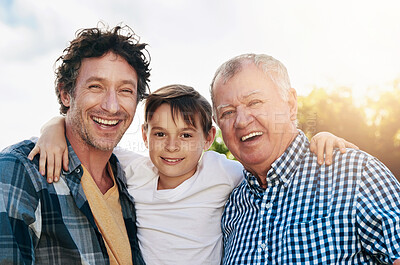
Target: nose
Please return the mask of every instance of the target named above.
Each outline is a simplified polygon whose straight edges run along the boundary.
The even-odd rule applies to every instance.
[[[236,114],[234,126],[236,128],[244,128],[250,124],[253,120],[254,119],[250,112],[244,107],[240,106],[236,108]]]
[[[180,144],[178,139],[174,136],[169,136],[167,140],[166,139],[165,149],[170,152],[175,152],[180,150]]]
[[[118,112],[120,109],[120,105],[118,99],[117,91],[113,89],[108,89],[103,99],[102,105],[101,105],[103,109],[110,113],[114,114]]]

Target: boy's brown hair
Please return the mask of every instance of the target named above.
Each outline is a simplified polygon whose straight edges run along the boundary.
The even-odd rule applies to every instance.
[[[199,121],[205,136],[207,136],[212,126],[212,108],[209,102],[192,87],[178,84],[175,84],[162,87],[152,93],[146,98],[145,109],[145,115],[144,130],[147,130],[148,123],[152,118],[154,113],[158,107],[165,103],[170,105],[173,120],[178,115],[182,115],[183,118],[186,124],[196,127],[195,122],[195,118],[198,113]]]

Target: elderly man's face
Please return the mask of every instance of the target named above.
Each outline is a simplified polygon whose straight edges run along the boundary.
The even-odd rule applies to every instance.
[[[137,102],[137,84],[138,80],[136,72],[128,63],[125,59],[110,52],[101,57],[89,58],[85,58],[82,62],[76,82],[76,89],[74,97],[70,97],[70,95],[62,94],[63,104],[70,107],[66,116],[68,138],[73,141],[77,140],[79,142],[103,151],[110,151],[116,146],[131,123],[135,113]]]
[[[252,63],[249,63],[244,65],[242,70],[224,83],[222,78],[217,78],[213,88],[214,98],[214,105],[216,109],[216,115],[215,119],[221,130],[225,143],[234,156],[249,170],[258,175],[265,173],[271,163],[277,159],[284,151],[288,146],[297,133],[297,131],[293,123],[296,118],[297,110],[296,93],[293,89],[289,94],[289,101],[285,102],[281,97],[276,86],[270,78],[265,73]]]

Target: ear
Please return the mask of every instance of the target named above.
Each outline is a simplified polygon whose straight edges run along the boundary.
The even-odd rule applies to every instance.
[[[212,126],[208,133],[208,136],[207,134],[206,139],[204,147],[204,151],[208,150],[212,144],[215,138],[216,132],[216,128],[213,126]]]
[[[290,110],[290,117],[291,121],[293,121],[297,119],[297,113],[298,109],[297,100],[297,93],[295,89],[293,88],[291,88],[289,92],[289,97],[288,102]]]
[[[70,107],[71,98],[70,94],[63,89],[61,85],[59,85],[58,88],[60,95],[61,100],[64,106],[69,107]]]
[[[142,130],[142,138],[144,142],[147,149],[148,149],[148,144],[147,129],[146,131],[145,126],[143,123],[141,128]]]

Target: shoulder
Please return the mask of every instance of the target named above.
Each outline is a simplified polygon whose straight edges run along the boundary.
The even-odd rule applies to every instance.
[[[127,184],[129,188],[133,188],[141,186],[149,181],[154,178],[158,176],[158,171],[148,156],[144,156],[131,151],[123,150],[116,150],[115,154],[118,158],[125,173]]]
[[[22,156],[27,156],[29,153],[33,148],[35,144],[35,141],[33,137],[31,140],[25,140],[9,146],[4,149],[0,152],[0,156],[3,158],[5,156],[13,156],[17,157]]]
[[[348,181],[352,179],[358,183],[373,182],[383,180],[385,181],[390,179],[390,181],[397,182],[394,176],[386,166],[375,157],[363,151],[348,148],[343,155],[338,149],[334,151],[333,163],[329,166],[323,165],[318,165],[316,156],[309,152],[305,155],[301,164],[302,170],[312,174],[319,175],[318,179],[323,175],[338,181]]]
[[[27,157],[35,144],[32,140],[25,140],[4,149],[0,154],[0,185],[8,185],[8,193],[9,198],[16,198],[20,199],[24,196],[29,196],[30,200],[34,197],[31,196],[37,196],[37,192],[38,192],[48,185],[45,178],[40,174],[38,169],[39,159],[37,155],[31,162]],[[10,190],[10,186],[15,188],[11,189]]]
[[[212,151],[206,151],[203,156],[199,164],[199,171],[203,173],[209,174],[214,176],[228,179],[232,186],[236,186],[243,178],[243,166],[237,161],[228,159],[224,154],[220,154],[216,152]]]
[[[135,161],[135,160],[145,157],[139,154],[124,148],[118,146],[114,148],[113,152],[116,156],[121,164],[122,167],[124,168]]]
[[[21,170],[34,171],[38,169],[38,156],[35,157],[33,161],[31,161],[27,158],[29,153],[34,147],[35,143],[30,140],[26,140],[10,146],[6,148],[0,152],[0,166],[1,176],[8,175],[18,175],[22,173]]]
[[[317,156],[309,150],[307,150],[301,160],[300,165],[305,164],[308,166],[322,167],[326,168],[331,167],[355,167],[353,166],[359,167],[365,166],[369,160],[374,159],[374,157],[367,153],[363,151],[350,148],[346,148],[346,153],[342,153],[337,149],[334,150],[333,155],[333,160],[330,166],[323,165],[319,166],[317,160]]]

